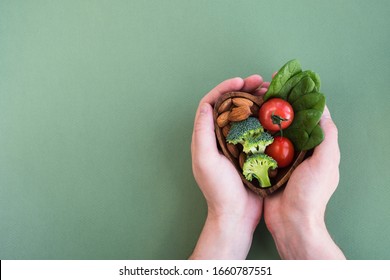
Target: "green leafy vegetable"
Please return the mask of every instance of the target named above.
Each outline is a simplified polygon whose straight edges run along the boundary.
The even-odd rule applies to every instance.
[[[264,97],[264,101],[265,101],[271,98],[278,97],[286,100],[286,96],[282,96],[281,94],[281,90],[288,80],[292,77],[298,73],[302,72],[300,63],[298,60],[294,59],[295,60],[291,60],[284,65],[277,73],[272,80],[265,96]]]
[[[308,74],[309,73],[305,73],[304,77],[301,79],[291,91],[291,92],[288,97],[287,101],[291,103],[290,104],[294,103],[299,97],[305,94],[312,92],[315,88],[315,83]]]
[[[310,108],[315,109],[322,112],[324,108],[325,104],[325,96],[321,93],[313,92],[315,93],[310,93],[303,95],[299,98],[293,103],[291,104],[294,110],[294,112],[299,112],[306,109]]]
[[[292,77],[284,84],[279,93],[282,98],[286,100],[289,95],[291,91],[302,79],[306,77],[307,73],[305,72],[301,72]]]
[[[272,80],[269,89],[265,95],[264,100],[276,97],[282,98],[290,103],[294,110],[295,115],[292,124],[283,132],[285,136],[291,140],[297,150],[308,150],[313,148],[322,142],[324,138],[323,132],[320,126],[318,125],[324,109],[325,103],[325,96],[320,91],[321,82],[318,74],[310,70],[302,71],[300,64],[295,58],[286,63],[278,72]]]
[[[302,150],[309,150],[313,148],[323,141],[324,137],[323,131],[319,125],[320,124],[317,124],[312,131],[308,140],[303,147]]]

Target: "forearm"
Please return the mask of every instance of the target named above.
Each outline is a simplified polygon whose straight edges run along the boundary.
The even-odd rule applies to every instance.
[[[324,222],[320,221],[321,222],[315,222],[295,223],[291,224],[287,223],[283,225],[282,229],[275,233],[273,235],[278,251],[282,259],[345,259],[344,255],[340,249],[331,238]]]
[[[226,218],[214,217],[209,215],[206,220],[205,224],[195,248],[189,259],[245,259],[249,251],[251,244],[255,225],[250,225],[244,220],[233,217]]]

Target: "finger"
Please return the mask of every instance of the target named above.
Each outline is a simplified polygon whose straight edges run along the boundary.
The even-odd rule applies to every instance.
[[[270,84],[270,82],[264,82],[262,83],[260,88],[264,88],[268,89]]]
[[[244,79],[244,85],[241,90],[245,92],[249,92],[250,93],[256,90],[263,82],[263,78],[259,75],[255,74],[256,75],[252,75]]]
[[[256,95],[264,95],[267,91],[270,84],[270,82],[263,82],[258,89],[255,90],[253,94]]]
[[[268,88],[260,88],[256,90],[255,90],[253,94],[259,96],[261,96],[265,94],[268,90]]]
[[[216,102],[219,97],[225,93],[232,91],[236,91],[241,90],[244,84],[244,80],[242,78],[238,77],[226,80],[219,84],[206,95],[202,98],[201,103],[208,103],[212,105]]]
[[[214,131],[214,125],[212,113],[212,107],[218,98],[225,93],[231,91],[235,91],[239,90],[243,87],[244,83],[243,79],[239,77],[223,81],[202,98],[202,99],[196,113],[193,132],[191,145],[192,155],[196,157],[199,155],[207,155],[211,153],[218,153]]]
[[[208,156],[218,152],[214,130],[214,123],[212,113],[212,108],[210,104],[206,103],[201,103],[199,107],[196,115],[192,137],[192,145],[191,143],[192,155],[196,158],[200,158]]]
[[[336,126],[332,119],[329,111],[326,105],[323,114],[320,121],[320,126],[322,127],[324,134],[324,139],[322,143],[315,148],[312,158],[320,162],[325,165],[332,164],[339,164],[340,160],[340,154],[338,142],[338,131]]]
[[[270,83],[271,82],[263,82],[259,88],[258,89],[254,91],[254,95],[260,95],[260,96],[265,94],[267,91],[269,87]],[[277,73],[277,71],[272,74],[272,78],[274,78],[274,77]]]

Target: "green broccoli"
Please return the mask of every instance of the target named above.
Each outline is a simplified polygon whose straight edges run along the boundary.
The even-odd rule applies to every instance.
[[[254,153],[264,153],[265,147],[273,142],[273,137],[269,133],[265,132],[258,119],[253,117],[249,117],[248,119],[238,122],[234,122],[227,136],[226,141],[232,144],[236,144],[240,143],[243,147],[243,151],[247,154]]]
[[[262,132],[260,135],[253,137],[249,137],[245,143],[243,150],[246,154],[251,153],[253,154],[258,153],[264,153],[266,146],[271,145],[269,144],[273,143],[274,139],[270,134],[266,132]]]
[[[252,181],[254,176],[259,182],[262,188],[270,187],[271,185],[268,173],[269,168],[273,169],[277,168],[277,162],[272,158],[264,154],[260,153],[256,153],[248,157],[243,165],[243,174],[247,180]]]
[[[233,144],[242,144],[245,152],[245,150],[249,150],[250,149],[245,146],[248,144],[248,139],[250,139],[254,137],[258,137],[264,130],[258,119],[254,117],[250,117],[245,120],[237,122],[233,122],[226,139],[227,142]]]

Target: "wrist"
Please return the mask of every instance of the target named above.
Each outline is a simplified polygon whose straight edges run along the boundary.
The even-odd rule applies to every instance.
[[[253,222],[244,217],[225,215],[216,215],[209,212],[203,229],[197,244],[192,255],[191,255],[190,259],[245,259],[249,251],[252,241],[254,231],[256,227]]]
[[[332,239],[327,229],[323,218],[315,217],[304,217],[300,219],[291,219],[284,222],[278,226],[279,230],[271,232],[276,244],[279,253],[282,259],[345,259],[344,255]]]

